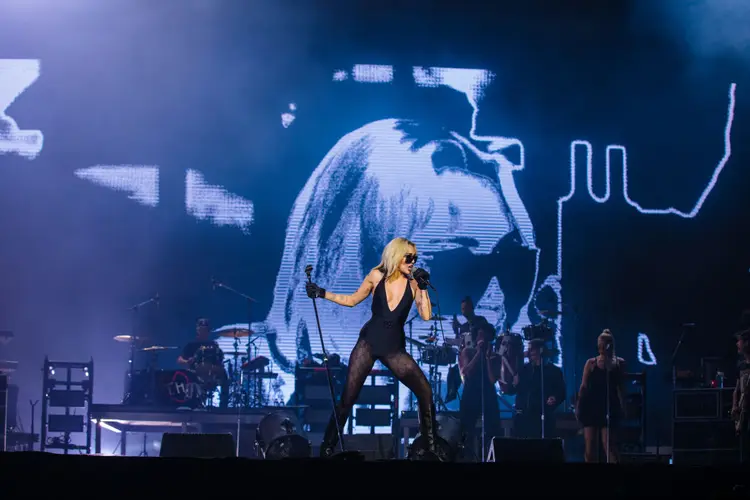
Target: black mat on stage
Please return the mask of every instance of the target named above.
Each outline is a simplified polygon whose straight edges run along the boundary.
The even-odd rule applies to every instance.
[[[463,497],[472,492],[498,496],[524,496],[569,495],[573,498],[639,498],[677,496],[688,498],[748,498],[749,471],[738,468],[686,468],[655,464],[637,466],[569,464],[558,465],[458,464],[401,461],[361,462],[321,459],[269,461],[243,459],[149,458],[72,455],[67,456],[36,452],[0,454],[0,496],[7,498],[24,498],[41,494],[75,495],[80,493],[122,497],[129,495],[193,494],[204,491],[215,494],[272,494],[275,498],[307,495],[324,498],[339,497],[396,498],[436,496],[442,498],[449,496]]]

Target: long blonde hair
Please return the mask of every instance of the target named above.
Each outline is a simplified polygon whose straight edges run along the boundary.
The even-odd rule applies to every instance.
[[[416,253],[416,245],[408,239],[401,237],[397,237],[390,241],[383,250],[380,264],[372,269],[382,272],[387,282],[398,278],[399,267],[404,256],[409,253]]]

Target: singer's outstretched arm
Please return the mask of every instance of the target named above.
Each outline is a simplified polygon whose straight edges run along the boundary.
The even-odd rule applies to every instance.
[[[353,307],[359,304],[369,296],[381,278],[382,273],[373,269],[365,278],[357,291],[350,295],[338,294],[326,291],[325,295],[325,299],[340,305],[348,307]]]
[[[432,317],[431,301],[427,290],[423,290],[419,289],[415,279],[410,281],[418,312],[421,318],[425,321],[429,321]]]

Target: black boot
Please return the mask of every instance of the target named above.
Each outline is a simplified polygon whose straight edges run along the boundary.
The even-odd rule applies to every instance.
[[[335,454],[336,447],[339,442],[339,433],[336,427],[336,419],[332,413],[324,434],[323,441],[321,444],[319,455],[322,458],[329,458]],[[338,422],[342,433],[348,416],[348,411],[339,407],[337,407],[336,413],[338,417]]]
[[[446,457],[442,457],[437,445],[437,429],[438,425],[436,419],[436,413],[434,403],[421,409],[419,413],[420,433],[424,442],[424,450],[420,450],[423,456],[417,458],[425,460],[437,460],[444,461]]]

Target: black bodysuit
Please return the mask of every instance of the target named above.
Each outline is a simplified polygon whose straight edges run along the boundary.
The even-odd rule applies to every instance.
[[[372,304],[372,317],[362,328],[358,341],[352,351],[350,356],[346,383],[339,408],[339,422],[342,427],[376,361],[380,361],[392,372],[395,377],[414,393],[418,400],[420,415],[431,414],[432,392],[428,381],[423,372],[416,362],[405,350],[405,338],[404,325],[414,300],[410,283],[408,279],[401,300],[393,311],[389,310],[386,294],[385,278],[383,278],[374,289]],[[331,436],[332,443],[336,437]]]
[[[371,306],[372,317],[363,327],[360,333],[360,339],[364,339],[369,345],[371,353],[377,359],[405,349],[405,336],[404,325],[414,300],[410,284],[407,279],[402,298],[393,311],[389,309],[385,283],[385,279],[382,279],[375,289]]]
[[[600,368],[594,359],[594,370],[589,374],[588,386],[585,392],[581,395],[579,405],[579,419],[583,427],[605,428],[607,424],[607,411],[609,410],[609,425],[616,428],[621,420],[623,409],[620,404],[619,389],[622,385],[624,375],[620,363],[616,364],[610,371],[608,376],[606,369]],[[607,396],[609,396],[609,409],[607,406]],[[609,382],[609,390],[607,386]]]

